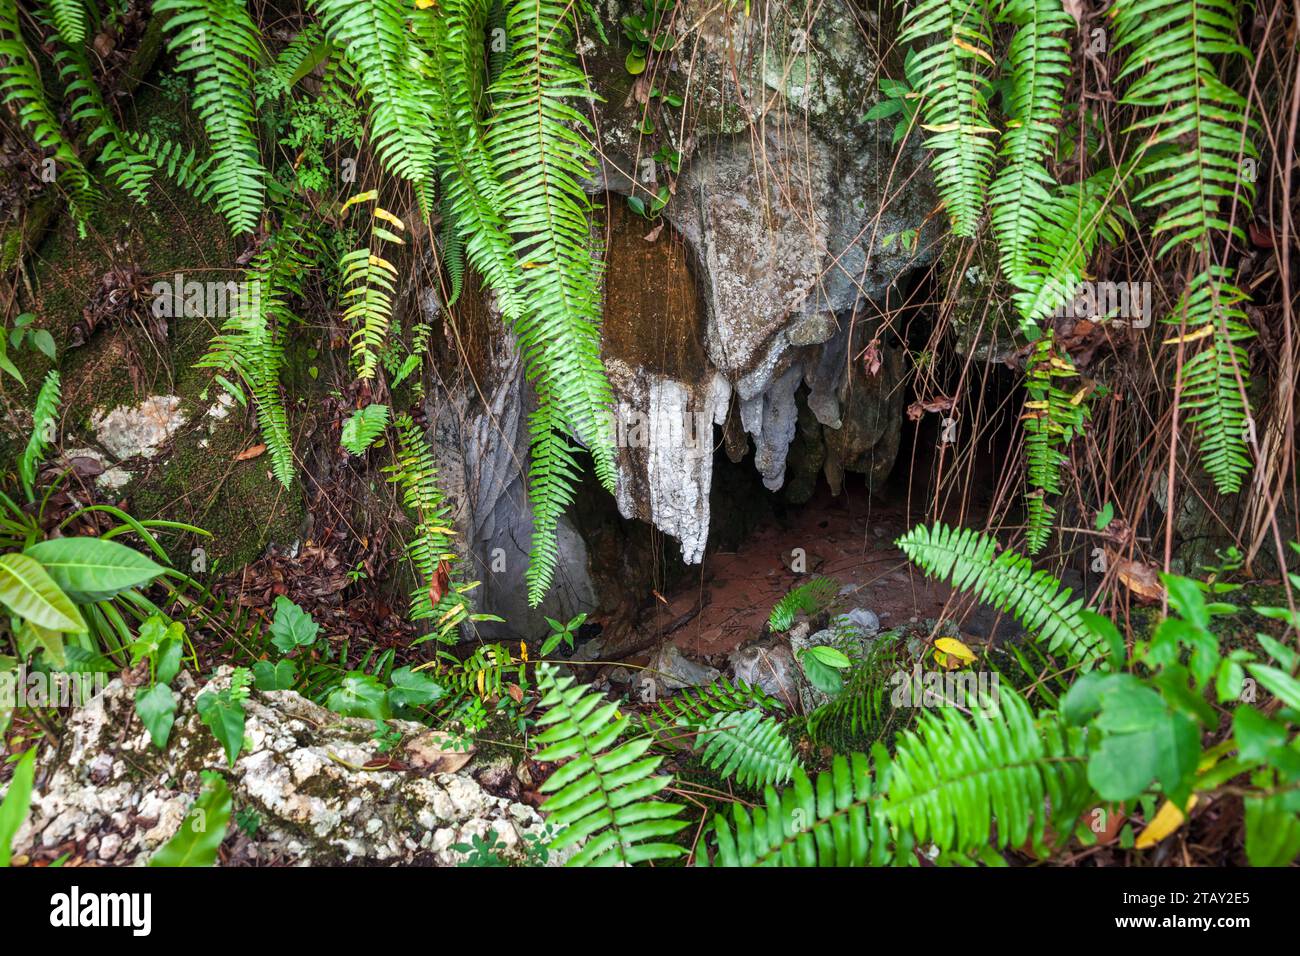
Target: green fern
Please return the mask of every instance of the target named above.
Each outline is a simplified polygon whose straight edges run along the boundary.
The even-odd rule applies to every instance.
[[[873,643],[861,659],[854,661],[843,680],[843,687],[839,693],[807,715],[806,724],[808,735],[815,743],[832,745],[837,751],[865,750],[877,740],[882,738],[896,721],[896,711],[889,705],[890,678],[904,667],[899,659],[896,642],[888,639],[881,639]]]
[[[1010,611],[1018,621],[1052,652],[1058,653],[1083,669],[1090,669],[1101,654],[1103,639],[1086,624],[1080,613],[1085,603],[1083,599],[1071,600],[1071,590],[1044,571],[1035,571],[1027,558],[1011,550],[999,553],[997,540],[969,529],[950,529],[941,523],[929,528],[919,525],[896,542],[904,553],[931,577],[948,580],[954,589],[971,591],[981,600],[1001,611]]]
[[[46,99],[39,72],[20,30],[16,0],[0,0],[0,98],[14,110],[20,123],[27,129],[37,146],[50,152],[56,168],[56,181],[69,184],[69,197],[80,228],[84,228],[84,217],[99,196],[80,157],[64,134],[59,122]]]
[[[453,548],[450,510],[437,483],[437,468],[423,432],[408,415],[402,415],[394,423],[398,438],[396,462],[386,469],[390,480],[402,486],[404,505],[416,516],[415,532],[406,549],[419,581],[411,594],[409,617],[412,621],[433,620],[434,631],[416,643],[432,638],[445,643],[454,643],[457,629],[469,616],[469,606],[464,594],[476,584],[454,584],[449,569],[459,560]]]
[[[698,728],[697,743],[703,763],[726,779],[733,776],[743,786],[781,785],[787,781],[798,767],[791,742],[784,732],[780,721],[765,715],[762,710],[755,708],[739,712],[715,714]]]
[[[418,20],[439,15],[436,10],[421,11],[399,0],[314,0],[308,5],[318,13],[325,33],[335,46],[344,49],[370,102],[370,134],[377,154],[387,170],[414,184],[425,211],[434,175],[433,127],[436,114],[421,78],[423,55],[420,45],[412,43],[408,18],[414,16]]]
[[[69,103],[72,119],[86,131],[85,142],[90,147],[104,139],[100,160],[120,187],[138,202],[145,203],[154,167],[148,156],[135,149],[106,107],[87,58],[79,44],[59,46],[54,53],[54,60],[64,86],[64,99]],[[60,30],[60,39],[67,43]]]
[[[1202,263],[1201,273],[1190,284],[1172,321],[1184,318],[1190,328],[1212,326],[1196,355],[1183,366],[1181,387],[1193,411],[1191,421],[1200,438],[1203,464],[1222,494],[1236,492],[1250,466],[1244,427],[1252,414],[1246,395],[1250,372],[1247,352],[1237,344],[1253,336],[1239,303],[1246,297],[1230,283],[1230,273],[1210,260],[1211,235],[1218,230],[1245,241],[1240,223],[1247,221],[1256,186],[1240,174],[1241,160],[1259,156],[1248,134],[1258,129],[1244,97],[1219,79],[1215,56],[1251,58],[1237,40],[1238,12],[1234,0],[1117,0],[1111,12],[1116,28],[1116,49],[1129,51],[1117,80],[1130,80],[1122,103],[1154,111],[1129,129],[1144,138],[1136,173],[1148,183],[1135,197],[1135,203],[1160,209],[1153,232],[1163,240],[1158,257],[1182,245],[1193,247]],[[1231,214],[1236,202],[1243,204],[1243,213]]]
[[[780,599],[773,608],[768,621],[769,630],[775,633],[784,632],[793,624],[796,614],[801,611],[810,616],[822,611],[838,594],[840,585],[838,581],[825,577],[816,577],[809,581],[797,586]]]
[[[665,731],[674,732],[679,723],[700,727],[717,714],[727,714],[753,709],[759,709],[769,713],[781,713],[785,705],[756,686],[739,679],[735,681],[724,677],[703,686],[683,689],[672,696],[658,699],[653,711],[640,717],[646,733],[659,734]]]
[[[630,721],[613,702],[609,702],[569,676],[561,676],[552,666],[543,664],[537,669],[543,714],[537,721],[544,729],[535,739],[545,747],[535,755],[538,761],[566,761],[540,787],[550,795],[540,808],[550,822],[563,828],[551,844],[555,850],[582,843],[582,849],[568,861],[573,866],[626,864],[677,857],[685,853],[681,847],[660,840],[680,830],[686,824],[675,815],[682,809],[680,805],[649,799],[671,783],[671,777],[655,774],[664,758],[645,755],[653,739],[648,735],[618,744]]]
[[[1080,285],[1087,274],[1087,265],[1100,240],[1116,242],[1121,238],[1128,213],[1116,201],[1119,178],[1112,169],[1106,169],[1079,183],[1058,187],[1048,195],[1037,199],[1036,232],[1027,247],[1024,271],[1018,278],[1021,288],[1011,296],[1020,316],[1022,331],[1031,332],[1041,320],[1053,315],[1065,304],[1075,298]]]
[[[894,757],[877,744],[870,759],[861,753],[835,757],[830,771],[819,775],[814,785],[801,770],[795,772],[793,785],[780,794],[767,787],[764,806],[749,811],[735,804],[730,821],[721,813],[711,821],[717,849],[712,860],[700,853],[700,865],[745,866],[866,866],[915,862],[915,848],[928,845],[939,851],[943,862],[983,859],[997,863],[996,850],[1021,847],[1028,842],[1040,856],[1047,851],[1048,823],[1055,834],[1067,834],[1093,794],[1087,784],[1082,733],[1049,712],[1037,720],[1015,692],[1003,689],[996,714],[970,717],[953,708],[922,714],[917,729],[900,735]]]
[[[1007,53],[1004,75],[1010,79],[1004,100],[1008,124],[1002,135],[1000,154],[1006,163],[989,190],[991,224],[999,246],[1003,273],[1013,286],[1022,289],[1033,284],[1029,277],[1032,247],[1039,234],[1043,207],[1055,183],[1044,165],[1056,138],[1055,124],[1061,118],[1063,93],[1070,67],[1069,36],[1076,25],[1058,0],[1006,0],[998,17],[1017,26]]]
[[[1230,271],[1216,264],[1193,278],[1167,323],[1174,325],[1185,323],[1184,339],[1204,335],[1210,329],[1204,345],[1183,365],[1181,405],[1190,410],[1189,422],[1197,431],[1203,463],[1222,493],[1236,492],[1251,466],[1246,443],[1249,407],[1241,398],[1242,387],[1249,383],[1249,357],[1241,343],[1255,337],[1240,306],[1246,296],[1229,282]]]
[[[1054,524],[1055,510],[1047,498],[1062,494],[1061,471],[1067,460],[1062,450],[1083,431],[1085,421],[1089,416],[1086,387],[1079,387],[1075,370],[1067,354],[1057,353],[1054,336],[1050,331],[1035,343],[1027,368],[1027,399],[1023,419],[1026,433],[1027,481],[1031,489],[1026,496],[1027,517],[1026,544],[1029,554],[1038,554],[1046,544]],[[1056,381],[1075,379],[1075,392],[1059,387]]]
[[[291,485],[294,473],[293,448],[279,377],[284,364],[284,345],[290,324],[296,321],[288,301],[302,294],[301,280],[313,258],[300,218],[290,212],[275,235],[270,238],[244,274],[244,293],[196,366],[218,369],[217,382],[241,403],[247,400],[240,380],[253,398],[263,439],[268,449],[275,478],[286,488]]]
[[[373,378],[378,367],[379,353],[385,344],[392,316],[392,300],[398,280],[397,267],[381,254],[382,244],[405,245],[404,238],[379,223],[384,222],[403,232],[405,225],[399,218],[376,204],[373,212],[370,231],[372,245],[347,252],[341,257],[339,266],[345,291],[343,297],[345,305],[344,320],[354,328],[350,337],[354,364],[360,379]],[[372,190],[353,197],[344,204],[344,210],[356,203],[377,200],[377,192]]]
[[[527,577],[531,604],[540,603],[553,575],[558,556],[556,533],[559,513],[571,502],[574,473],[569,443],[559,433],[568,433],[580,440],[592,458],[597,479],[612,493],[617,474],[609,415],[614,399],[600,359],[601,259],[593,247],[589,202],[581,182],[598,163],[588,139],[590,123],[569,103],[592,96],[575,56],[570,6],[556,0],[519,0],[507,6],[506,27],[514,46],[508,63],[490,90],[495,112],[487,134],[487,146],[501,181],[504,219],[522,275],[518,287],[529,308],[514,322],[521,352],[531,361],[530,373],[540,404],[530,423],[534,446],[530,496],[536,526]]]
[[[992,67],[986,0],[923,0],[905,14],[897,43],[905,46],[933,36],[933,43],[918,50],[916,65],[924,129],[931,134],[924,144],[933,151],[931,163],[940,195],[944,198],[955,236],[972,239],[976,234],[994,161],[993,130],[988,113],[987,96],[988,79],[980,66]]]
[[[19,459],[18,471],[21,482],[29,500],[34,500],[35,481],[37,469],[43,461],[47,449],[56,440],[59,405],[61,398],[59,373],[52,369],[47,375],[38,393],[33,411],[33,426],[27,443]]]
[[[185,148],[180,142],[162,140],[148,133],[126,131],[124,135],[125,145],[138,156],[148,157],[155,171],[166,176],[200,202],[208,202],[212,197],[213,188],[210,177],[215,156],[200,160],[194,147]],[[109,172],[124,186],[123,175],[116,167],[122,160],[114,144],[110,143],[101,155],[101,162],[108,166]]]
[[[354,412],[342,428],[340,442],[343,448],[353,455],[359,456],[364,454],[385,430],[389,419],[389,409],[387,405],[373,403]]]
[[[251,63],[261,57],[257,30],[241,0],[157,0],[154,13],[171,15],[166,24],[169,49],[177,53],[177,70],[194,73],[194,107],[203,121],[215,160],[207,176],[217,207],[236,235],[254,231],[262,212],[266,174],[260,158],[252,97],[253,75]]]
[[[49,0],[49,8],[51,17],[63,42],[71,46],[81,45],[85,40],[87,19],[85,7],[81,0]]]

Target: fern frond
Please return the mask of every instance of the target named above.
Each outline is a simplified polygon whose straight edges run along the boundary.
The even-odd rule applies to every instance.
[[[455,642],[456,629],[469,617],[469,605],[464,593],[476,585],[454,583],[449,569],[459,560],[453,548],[450,509],[438,485],[437,467],[423,432],[408,415],[402,415],[393,423],[398,437],[396,462],[385,469],[390,481],[399,484],[403,491],[403,503],[416,517],[414,534],[407,546],[407,553],[415,570],[418,583],[412,592],[409,618],[413,621],[432,620],[434,629],[431,636],[444,643]]]
[[[921,524],[896,541],[900,549],[929,576],[948,580],[954,589],[971,591],[982,601],[1001,611],[1010,611],[1025,629],[1035,635],[1050,651],[1059,653],[1083,669],[1089,669],[1101,654],[1103,639],[1087,626],[1079,613],[1085,605],[1084,599],[1071,600],[1072,591],[1044,571],[1035,571],[1027,558],[1011,550],[998,553],[998,542],[991,537],[965,528],[951,529],[938,522],[931,528]]]
[[[1182,242],[1199,246],[1211,230],[1224,230],[1244,239],[1240,224],[1250,217],[1238,215],[1232,225],[1230,211],[1234,201],[1244,201],[1248,211],[1256,186],[1240,175],[1241,158],[1259,156],[1248,135],[1258,124],[1248,118],[1246,98],[1220,81],[1215,56],[1238,56],[1248,61],[1251,54],[1237,41],[1238,13],[1235,0],[1118,0],[1110,10],[1115,23],[1115,49],[1129,52],[1116,81],[1130,80],[1121,103],[1156,110],[1128,130],[1142,134],[1145,143],[1136,174],[1151,182],[1134,197],[1137,204],[1162,207],[1153,234],[1165,238],[1156,255],[1161,256]]]
[[[684,849],[659,840],[679,831],[686,823],[675,815],[682,809],[679,805],[648,799],[670,784],[672,777],[656,774],[663,757],[645,755],[653,739],[648,735],[618,744],[630,720],[619,712],[618,703],[611,702],[545,664],[537,669],[543,714],[537,723],[545,729],[535,739],[545,747],[535,757],[542,761],[566,761],[540,788],[550,795],[540,808],[549,821],[563,828],[551,845],[558,850],[582,842],[582,849],[568,861],[571,866],[628,864],[680,856]]]
[[[400,0],[314,0],[308,5],[318,13],[328,39],[345,52],[370,103],[370,134],[381,163],[392,173],[414,184],[426,211],[434,173],[433,132],[434,114],[421,78],[423,54],[419,45],[411,41],[407,16],[438,15],[438,10],[419,11]]]
[[[59,373],[51,369],[44,380],[36,398],[33,411],[33,426],[27,443],[19,459],[18,470],[20,479],[29,500],[34,500],[35,479],[37,471],[49,446],[56,440],[59,407],[61,399]]]
[[[1174,312],[1165,321],[1173,326],[1185,323],[1184,340],[1203,337],[1198,351],[1183,365],[1180,404],[1191,412],[1188,419],[1198,438],[1202,463],[1222,494],[1237,492],[1251,467],[1247,439],[1250,406],[1243,400],[1243,386],[1249,385],[1250,359],[1242,344],[1255,336],[1240,305],[1247,297],[1230,282],[1230,270],[1212,263],[1205,272],[1197,274],[1189,283]],[[1207,326],[1213,330],[1205,335]]]
[[[86,37],[86,10],[81,0],[49,0],[49,7],[51,18],[55,24],[60,38],[70,46],[77,46],[83,43]]]
[[[698,728],[697,743],[703,763],[726,779],[732,776],[743,786],[781,785],[787,781],[798,766],[790,739],[784,734],[781,722],[764,714],[759,708],[733,713],[716,713]]]
[[[1230,284],[1229,273],[1209,260],[1211,233],[1218,229],[1244,240],[1240,223],[1248,220],[1256,185],[1240,174],[1242,159],[1259,157],[1248,134],[1258,130],[1245,98],[1220,80],[1215,57],[1252,57],[1237,40],[1238,14],[1235,0],[1117,0],[1111,12],[1116,24],[1116,50],[1128,48],[1128,56],[1117,80],[1131,80],[1122,103],[1156,110],[1129,128],[1145,137],[1136,173],[1149,182],[1135,197],[1136,203],[1160,209],[1153,232],[1164,240],[1156,255],[1162,256],[1183,243],[1197,249],[1205,268],[1191,283],[1178,308],[1189,327],[1213,323],[1214,330],[1199,352],[1183,367],[1182,391],[1190,398],[1191,421],[1200,436],[1203,464],[1222,494],[1237,491],[1250,466],[1244,434],[1251,409],[1244,398],[1249,372],[1247,353],[1237,344],[1253,335],[1238,305],[1245,296]],[[1244,214],[1233,216],[1233,205],[1240,201]]]
[[[1020,316],[1022,329],[1027,330],[1053,314],[1075,297],[1087,271],[1087,264],[1100,240],[1117,241],[1122,237],[1125,211],[1115,203],[1116,177],[1114,169],[1106,169],[1079,183],[1059,187],[1037,200],[1036,229],[1025,250],[1024,270],[1017,278],[1021,288],[1011,296]]]
[[[1008,119],[999,154],[1006,163],[989,188],[990,221],[999,246],[1002,271],[1011,285],[1024,290],[1029,284],[1031,246],[1038,232],[1042,208],[1055,184],[1045,165],[1056,136],[1055,124],[1061,118],[1063,94],[1070,67],[1069,35],[1076,25],[1059,0],[1006,0],[998,18],[1013,23],[1017,29],[1008,48],[1004,72],[1010,83],[1004,102]]]
[[[808,714],[806,724],[808,735],[815,743],[832,745],[839,752],[858,749],[864,750],[885,734],[895,721],[895,713],[888,702],[891,678],[902,668],[895,643],[889,640],[880,640],[872,644],[862,658],[855,661],[844,678],[842,691]]]
[[[342,428],[340,442],[343,448],[353,455],[359,456],[364,454],[387,427],[389,416],[389,409],[387,405],[373,403],[354,412]]]
[[[64,85],[64,99],[69,102],[72,119],[86,132],[85,143],[91,147],[105,139],[99,160],[119,186],[136,201],[145,203],[154,166],[148,155],[135,149],[127,136],[120,128],[104,102],[88,60],[79,45],[61,45],[54,53],[54,61]]]
[[[1043,856],[1049,816],[1056,833],[1068,835],[1092,793],[1086,781],[1086,754],[1080,729],[1067,727],[1059,715],[1049,711],[1036,720],[1025,701],[1010,688],[1000,688],[996,714],[967,716],[954,706],[925,711],[915,730],[904,731],[896,740],[896,753],[892,759],[876,756],[877,775],[886,794],[881,810],[893,825],[910,832],[918,844],[930,843],[945,851],[970,855],[986,847],[1017,848],[1028,842]]]
[[[406,228],[401,219],[376,204],[371,221],[371,245],[345,253],[340,260],[340,270],[345,291],[343,297],[345,303],[344,318],[354,329],[350,337],[354,364],[360,379],[373,378],[378,365],[379,353],[387,336],[392,314],[392,301],[398,278],[397,267],[380,253],[383,243],[405,245],[405,239],[378,223],[383,222],[402,232]],[[350,198],[344,206],[345,211],[352,204],[377,199],[374,190]]]
[[[57,181],[69,183],[69,195],[79,223],[98,198],[94,185],[78,154],[64,134],[56,115],[46,100],[38,68],[26,44],[20,28],[16,0],[0,0],[0,96],[5,104],[12,107],[19,121],[28,131],[37,146],[50,152],[55,163]]]
[[[123,134],[124,146],[133,151],[134,155],[148,158],[154,170],[171,180],[200,202],[211,201],[213,189],[209,177],[215,159],[213,155],[201,161],[194,147],[185,148],[180,142],[165,140],[147,133],[130,131]],[[123,175],[114,168],[119,161],[118,150],[110,143],[101,155],[101,161],[108,165],[109,171],[121,184]]]
[[[976,234],[994,161],[993,128],[988,114],[987,95],[988,78],[979,65],[991,66],[987,0],[923,0],[906,13],[897,42],[904,46],[932,37],[930,45],[919,47],[916,60],[917,90],[921,95],[922,128],[931,134],[924,144],[933,152],[931,163],[939,193],[944,199],[955,236],[972,239]]]
[[[251,63],[260,58],[259,33],[241,0],[158,0],[154,9],[158,14],[171,14],[166,24],[169,49],[177,53],[177,70],[194,73],[194,107],[204,123],[214,160],[208,178],[217,207],[235,235],[254,231],[262,212],[266,174],[260,158],[252,98],[253,74]]]
[[[766,787],[764,805],[748,811],[739,803],[733,804],[731,820],[720,812],[711,819],[716,848],[712,861],[703,850],[696,857],[700,866],[750,867],[767,866],[791,867],[884,865],[890,861],[890,834],[884,813],[869,813],[868,806],[879,803],[870,763],[865,755],[856,752],[849,757],[835,755],[831,770],[818,775],[815,785],[801,768],[794,771],[792,784],[779,794],[773,787]]]
[[[1068,354],[1056,351],[1053,333],[1049,330],[1035,345],[1029,360],[1026,375],[1027,397],[1023,419],[1026,435],[1027,482],[1031,489],[1026,495],[1027,513],[1026,544],[1029,555],[1038,554],[1046,544],[1054,523],[1055,510],[1046,497],[1062,494],[1061,472],[1067,460],[1062,450],[1082,432],[1089,413],[1085,388],[1075,391],[1061,388],[1056,384],[1058,380],[1078,378]]]
[[[769,618],[768,626],[770,631],[777,633],[785,631],[793,624],[796,614],[801,611],[810,616],[822,611],[838,594],[840,585],[838,581],[825,577],[818,577],[797,586],[781,598],[774,606]]]
[[[243,381],[255,403],[259,425],[271,459],[273,475],[285,488],[290,486],[294,476],[293,449],[279,377],[284,363],[284,345],[289,326],[295,320],[288,299],[302,294],[301,280],[311,261],[300,220],[291,213],[245,271],[243,288],[231,313],[196,366],[219,369],[218,382],[242,402],[245,396],[226,375],[232,375]]]
[[[794,784],[780,795],[770,786],[765,792],[765,805],[750,812],[734,804],[730,821],[721,813],[712,818],[717,853],[711,862],[701,853],[700,865],[747,866],[859,866],[914,862],[914,848],[929,845],[938,850],[945,862],[997,858],[993,851],[1031,844],[1040,855],[1045,852],[1049,821],[1055,834],[1069,834],[1073,822],[1094,796],[1086,780],[1086,752],[1081,733],[1050,711],[1036,720],[1025,702],[1011,690],[1002,689],[996,712],[967,716],[956,707],[924,712],[916,729],[900,735],[893,758],[882,746],[873,747],[870,762],[865,755],[836,756],[830,771],[819,774],[815,786],[800,769],[794,773]]]
[[[686,687],[669,697],[661,697],[656,701],[654,710],[640,718],[646,733],[660,734],[679,725],[702,726],[716,715],[757,709],[770,713],[784,712],[784,705],[757,686],[738,679],[734,681],[724,677],[700,687]]]

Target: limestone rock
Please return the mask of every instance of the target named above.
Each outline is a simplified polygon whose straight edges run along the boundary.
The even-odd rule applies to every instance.
[[[251,842],[238,836],[240,862],[315,864],[369,863],[453,865],[464,857],[451,847],[494,832],[507,857],[520,857],[526,838],[544,834],[544,823],[532,807],[489,794],[473,779],[474,761],[457,773],[359,769],[380,756],[371,721],[339,717],[292,691],[254,692],[246,703],[245,749],[231,769],[222,749],[198,717],[194,704],[201,688],[185,673],[172,683],[178,699],[176,722],[166,751],[155,749],[133,711],[133,690],[117,679],[70,718],[61,747],[43,754],[29,818],[15,839],[18,851],[36,857],[73,841],[87,858],[105,864],[141,864],[176,832],[201,787],[201,770],[221,772],[231,789],[236,810],[255,810],[262,822]],[[393,720],[389,726],[413,740],[426,730],[422,725]],[[223,667],[208,687],[228,687],[230,670]]]

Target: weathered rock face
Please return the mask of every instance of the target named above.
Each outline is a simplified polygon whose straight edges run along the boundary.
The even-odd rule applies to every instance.
[[[805,408],[797,500],[807,497],[820,467],[836,487],[847,469],[881,480],[894,464],[902,408],[903,362],[890,331],[855,318],[869,298],[881,300],[900,275],[920,264],[929,242],[899,242],[901,233],[918,230],[934,203],[919,154],[896,159],[888,129],[859,120],[872,104],[875,67],[863,37],[878,35],[880,27],[842,2],[823,3],[814,14],[789,1],[758,4],[752,16],[691,0],[678,5],[679,51],[654,60],[651,84],[686,96],[686,123],[660,98],[649,96],[647,81],[626,75],[621,48],[594,57],[593,84],[603,99],[598,109],[603,161],[599,186],[645,200],[663,183],[675,180],[660,229],[643,222],[630,229],[610,210],[604,353],[619,406],[619,420],[646,424],[643,434],[621,433],[619,504],[622,515],[646,520],[681,542],[684,561],[698,562],[708,535],[710,456],[699,450],[731,413],[753,442],[755,465],[771,491],[785,486],[788,455]],[[699,343],[690,354],[658,365],[646,360],[669,342]],[[699,310],[691,316],[664,315],[653,300],[656,290]],[[684,156],[677,178],[649,158],[666,147]],[[694,296],[676,291],[682,258],[698,290]],[[667,243],[670,250],[658,255],[629,248],[629,232],[648,248]],[[617,1],[608,8],[614,23],[627,11]]]
[[[606,249],[603,355],[614,393],[619,470],[616,502],[622,518],[645,521],[678,541],[685,563],[699,563],[708,541],[716,425],[723,428],[728,456],[739,462],[750,441],[764,486],[798,501],[808,498],[821,471],[837,490],[847,470],[881,481],[892,468],[902,423],[904,362],[891,329],[862,318],[900,276],[921,265],[932,242],[916,233],[936,203],[917,151],[897,157],[889,125],[861,121],[877,96],[870,50],[887,48],[882,27],[841,0],[830,0],[811,11],[790,0],[754,4],[751,16],[700,0],[681,0],[673,24],[680,46],[653,59],[645,74],[633,78],[623,64],[630,45],[612,29],[610,47],[589,45],[583,55],[595,92],[601,163],[591,191],[609,195],[599,233]],[[474,383],[451,384],[430,403],[444,480],[464,492],[458,516],[481,587],[480,607],[507,618],[510,632],[531,638],[547,632],[541,613],[558,618],[614,602],[600,589],[601,569],[588,569],[588,545],[569,523],[560,526],[560,580],[541,612],[527,609],[522,586],[532,528],[521,471],[528,457],[524,426],[530,401],[514,346],[505,335],[476,362]],[[647,200],[669,183],[672,197],[658,218],[649,221],[626,208],[622,195]],[[604,21],[616,25],[633,10],[631,0],[611,0]],[[680,171],[654,157],[661,149],[681,153]],[[684,97],[680,108],[649,94],[652,87]],[[795,474],[786,474],[797,434]]]
[[[393,720],[389,727],[406,735],[406,746],[391,756],[420,770],[361,770],[379,755],[372,722],[339,717],[293,692],[254,693],[246,703],[245,750],[230,769],[221,747],[198,718],[194,703],[201,690],[186,673],[173,682],[180,706],[167,750],[156,750],[133,712],[133,690],[117,678],[100,695],[72,715],[59,751],[43,756],[28,821],[16,836],[15,851],[36,858],[56,855],[71,842],[87,860],[116,865],[141,864],[177,831],[201,788],[200,771],[220,771],[231,789],[236,810],[254,810],[261,822],[252,839],[239,835],[226,844],[241,861],[310,864],[372,863],[453,865],[464,857],[450,847],[495,833],[506,857],[521,858],[526,838],[544,834],[543,821],[531,807],[489,794],[474,780],[475,760],[451,774],[421,760],[423,725]],[[229,668],[209,686],[228,687]]]

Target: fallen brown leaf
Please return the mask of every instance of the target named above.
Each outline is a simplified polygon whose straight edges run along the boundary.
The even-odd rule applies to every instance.
[[[267,449],[266,444],[260,443],[249,447],[235,456],[235,461],[244,461],[253,459],[258,457],[265,453]]]
[[[1114,564],[1118,578],[1128,589],[1141,598],[1152,601],[1159,601],[1163,599],[1165,591],[1158,577],[1158,572],[1155,567],[1124,559],[1118,559]]]
[[[472,743],[465,749],[455,749],[458,738],[440,731],[431,730],[409,741],[404,747],[412,769],[427,770],[431,773],[454,773],[461,769],[471,760],[476,748]]]

